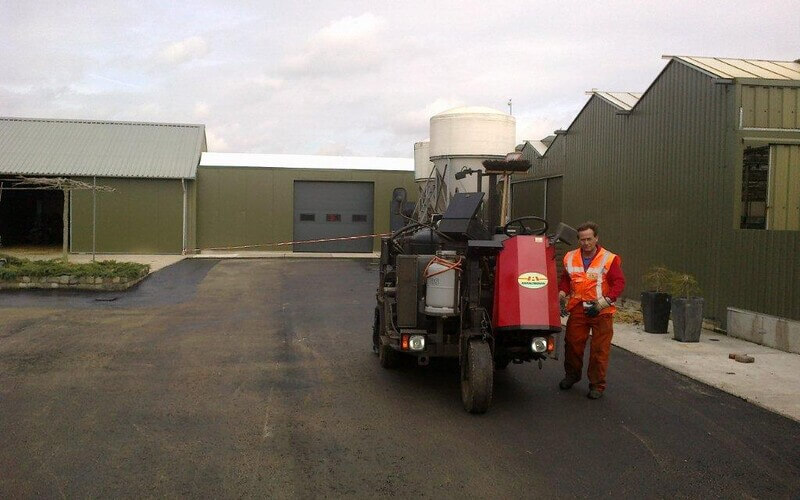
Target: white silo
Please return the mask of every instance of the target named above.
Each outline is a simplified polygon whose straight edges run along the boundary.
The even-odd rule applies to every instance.
[[[430,140],[426,138],[426,140],[414,143],[415,183],[421,188],[430,176],[433,170],[433,162],[430,161],[430,156],[429,152],[430,148]]]
[[[482,161],[489,159],[504,159],[507,153],[514,151],[516,142],[516,125],[514,116],[486,107],[460,107],[445,111],[433,116],[430,120],[430,158],[438,172],[443,173],[449,196],[456,192],[477,192],[477,175],[470,175],[460,180],[455,180],[455,174],[464,168],[483,170]],[[487,189],[487,179],[483,180],[483,191]]]

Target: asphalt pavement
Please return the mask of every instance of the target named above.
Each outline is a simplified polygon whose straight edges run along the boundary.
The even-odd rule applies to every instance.
[[[614,347],[606,396],[598,401],[587,400],[585,380],[569,391],[558,391],[561,363],[513,365],[496,375],[494,404],[486,415],[469,415],[461,407],[457,366],[437,362],[423,369],[409,364],[394,372],[381,369],[370,348],[377,270],[369,260],[186,260],[157,272],[127,294],[2,292],[0,301],[0,498],[21,497],[390,497],[718,497],[795,498],[800,496],[800,424]]]

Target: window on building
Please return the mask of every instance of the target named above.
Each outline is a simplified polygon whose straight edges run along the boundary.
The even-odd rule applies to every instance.
[[[367,222],[367,216],[363,214],[353,214],[352,217],[352,222]]]
[[[740,228],[746,229],[791,230],[796,231],[800,230],[800,145],[773,144],[746,147],[743,155]]]
[[[315,221],[315,214],[311,213],[301,213],[300,216],[300,221]]]
[[[341,214],[327,214],[326,217],[326,221],[329,222],[340,222],[341,220]]]
[[[767,195],[769,176],[769,145],[760,147],[747,147],[744,152],[743,159],[742,182],[742,209],[740,225],[740,229],[766,229],[766,217]]]

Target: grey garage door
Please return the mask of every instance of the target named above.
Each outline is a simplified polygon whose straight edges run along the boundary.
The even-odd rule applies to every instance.
[[[334,182],[294,181],[294,241],[302,241],[318,239],[373,234],[373,182]],[[373,241],[370,237],[347,241],[338,241],[309,244],[295,244],[293,250],[299,252],[373,252]]]

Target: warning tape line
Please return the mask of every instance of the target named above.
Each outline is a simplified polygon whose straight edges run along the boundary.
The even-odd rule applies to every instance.
[[[378,233],[374,234],[344,237],[329,238],[310,240],[305,240],[271,243],[256,244],[232,246],[198,248],[195,250],[231,250],[263,247],[270,246],[285,246],[299,244],[306,244],[327,242],[336,241],[342,241],[362,239],[389,236],[393,233]]]

